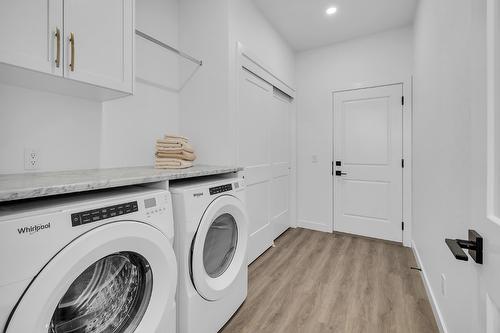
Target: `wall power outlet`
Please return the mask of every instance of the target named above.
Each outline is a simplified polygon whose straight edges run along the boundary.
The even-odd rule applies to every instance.
[[[39,150],[37,149],[29,148],[25,148],[24,157],[24,169],[27,170],[36,170],[40,168],[40,157]]]

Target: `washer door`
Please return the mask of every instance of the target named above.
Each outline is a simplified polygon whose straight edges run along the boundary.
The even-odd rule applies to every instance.
[[[158,230],[148,225],[137,222],[125,221],[108,224],[89,231],[72,242],[54,257],[41,271],[28,288],[11,316],[6,332],[11,333],[19,332],[76,333],[92,332],[103,333],[153,332],[165,325],[174,303],[177,275],[176,261],[170,241]]]
[[[197,233],[193,242],[192,264],[192,280],[199,294],[204,298],[211,301],[217,300],[225,296],[229,291],[228,289],[236,278],[242,267],[246,262],[247,241],[248,237],[247,231],[248,219],[242,202],[233,196],[225,195],[216,199],[208,206],[201,220]]]

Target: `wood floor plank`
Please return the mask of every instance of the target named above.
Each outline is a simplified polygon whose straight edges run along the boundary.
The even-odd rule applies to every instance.
[[[419,272],[409,268],[416,265],[411,250],[395,244],[342,234],[330,234],[297,228],[289,230],[276,240],[276,246],[269,249],[249,267],[249,290],[247,300],[220,333],[269,333],[312,333],[316,332],[357,333],[388,333],[392,332],[431,333],[438,331]]]

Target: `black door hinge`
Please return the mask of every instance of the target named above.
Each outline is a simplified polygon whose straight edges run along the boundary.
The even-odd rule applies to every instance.
[[[404,230],[404,222],[403,220],[401,225],[403,232]]]
[[[334,163],[332,160],[332,166],[331,171],[333,177],[334,174]]]
[[[405,102],[404,100],[404,96],[402,96],[401,99],[401,104],[404,105],[405,105],[404,101]]]
[[[402,158],[401,163],[402,168],[406,167],[405,166],[405,160],[403,159]]]

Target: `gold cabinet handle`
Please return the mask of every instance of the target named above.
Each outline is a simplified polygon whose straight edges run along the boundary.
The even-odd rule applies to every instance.
[[[70,37],[69,42],[70,40],[71,54],[71,58],[69,66],[71,71],[74,72],[75,70],[75,37],[73,31],[71,34],[70,32]]]
[[[60,66],[61,61],[60,55],[61,57],[61,33],[59,28],[56,28],[56,34],[55,32],[56,42],[56,58],[55,60],[56,68],[59,68]]]

